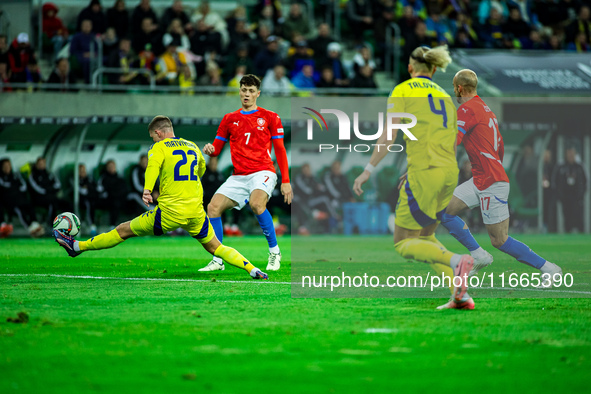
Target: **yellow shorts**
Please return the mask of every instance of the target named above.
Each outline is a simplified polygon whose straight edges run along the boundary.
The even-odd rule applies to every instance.
[[[200,243],[205,244],[212,240],[215,235],[213,228],[207,216],[203,210],[201,215],[196,218],[185,218],[168,215],[158,207],[154,209],[146,212],[132,220],[130,225],[133,233],[138,236],[159,235],[181,228],[187,231],[193,238],[197,239]]]
[[[407,178],[401,189],[395,212],[395,224],[400,227],[412,230],[418,230],[426,227],[436,222],[439,216],[444,212],[452,197],[457,184],[459,170],[453,166],[448,168],[430,168],[423,170],[408,173]]]

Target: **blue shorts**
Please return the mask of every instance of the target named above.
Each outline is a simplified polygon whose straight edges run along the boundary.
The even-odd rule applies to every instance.
[[[179,228],[186,230],[193,238],[197,239],[200,243],[205,244],[212,240],[215,236],[213,228],[203,208],[197,218],[183,218],[167,214],[157,206],[155,209],[148,211],[133,219],[130,225],[132,231],[136,236],[161,235]]]

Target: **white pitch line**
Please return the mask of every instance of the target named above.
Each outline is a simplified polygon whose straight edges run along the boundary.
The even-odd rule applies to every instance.
[[[156,278],[138,278],[116,277],[84,276],[65,275],[53,274],[0,274],[0,277],[50,277],[72,279],[114,280],[133,281],[151,281],[174,282],[220,283],[243,284],[260,284],[264,283],[269,284],[294,285],[301,285],[301,282],[278,282],[258,281],[254,282],[250,281],[221,280],[217,279],[213,280],[195,279]],[[493,290],[500,290],[531,291],[550,293],[557,293],[580,294],[591,295],[591,291],[559,290],[543,289],[492,287],[475,287],[474,289],[484,290],[488,289]],[[409,288],[408,286],[404,288]]]
[[[142,281],[156,281],[179,282],[189,282],[212,283],[216,282],[225,283],[248,284],[258,284],[262,283],[275,284],[293,284],[290,282],[278,282],[258,281],[254,282],[246,281],[224,280],[215,279],[215,281],[211,280],[187,279],[163,278],[137,278],[115,277],[84,276],[48,274],[0,274],[0,277],[50,277],[72,279],[83,279],[106,280]]]

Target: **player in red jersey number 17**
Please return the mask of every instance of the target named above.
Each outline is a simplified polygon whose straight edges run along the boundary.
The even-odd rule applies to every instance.
[[[509,210],[508,206],[509,188],[509,180],[503,166],[504,146],[497,119],[491,109],[477,94],[478,77],[473,70],[463,69],[456,74],[453,81],[455,95],[460,105],[457,111],[458,127],[457,144],[463,143],[471,163],[473,177],[457,187],[447,208],[440,216],[441,224],[461,243],[468,249],[475,260],[474,267],[470,275],[476,275],[478,271],[491,264],[493,260],[492,255],[484,250],[476,241],[465,223],[458,215],[465,210],[480,207],[483,220],[493,246],[523,263],[539,270],[543,274],[562,275],[562,268],[538,255],[525,244],[509,236]],[[546,281],[541,287],[553,287],[553,281]]]
[[[246,75],[241,79],[239,92],[242,108],[236,111],[226,114],[220,124],[213,144],[206,144],[203,149],[204,154],[214,157],[219,155],[226,142],[230,144],[232,162],[234,167],[234,172],[216,192],[207,208],[208,215],[218,239],[223,237],[222,213],[232,208],[241,210],[248,203],[253,211],[268,242],[269,252],[267,270],[272,271],[280,270],[281,257],[272,217],[266,207],[268,201],[276,185],[277,177],[271,156],[271,149],[274,149],[276,158],[281,174],[281,192],[286,203],[291,204],[293,194],[290,182],[287,156],[284,144],[284,132],[280,117],[276,113],[257,106],[257,99],[260,95],[261,80],[253,75]],[[223,261],[216,257],[200,271],[215,271],[224,269]]]

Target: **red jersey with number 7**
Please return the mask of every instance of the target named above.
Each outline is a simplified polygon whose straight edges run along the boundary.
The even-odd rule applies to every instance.
[[[247,175],[262,171],[270,171],[276,173],[271,156],[272,140],[284,138],[284,130],[279,116],[273,112],[259,107],[255,110],[246,112],[242,109],[226,114],[218,127],[216,139],[230,143],[231,157],[234,168],[234,175]]]
[[[480,190],[484,190],[496,182],[510,182],[502,164],[504,153],[504,146],[502,137],[500,133],[496,116],[481,98],[477,95],[458,108],[457,115],[458,132],[457,139],[457,145],[463,142],[472,166],[472,172],[475,186]]]

